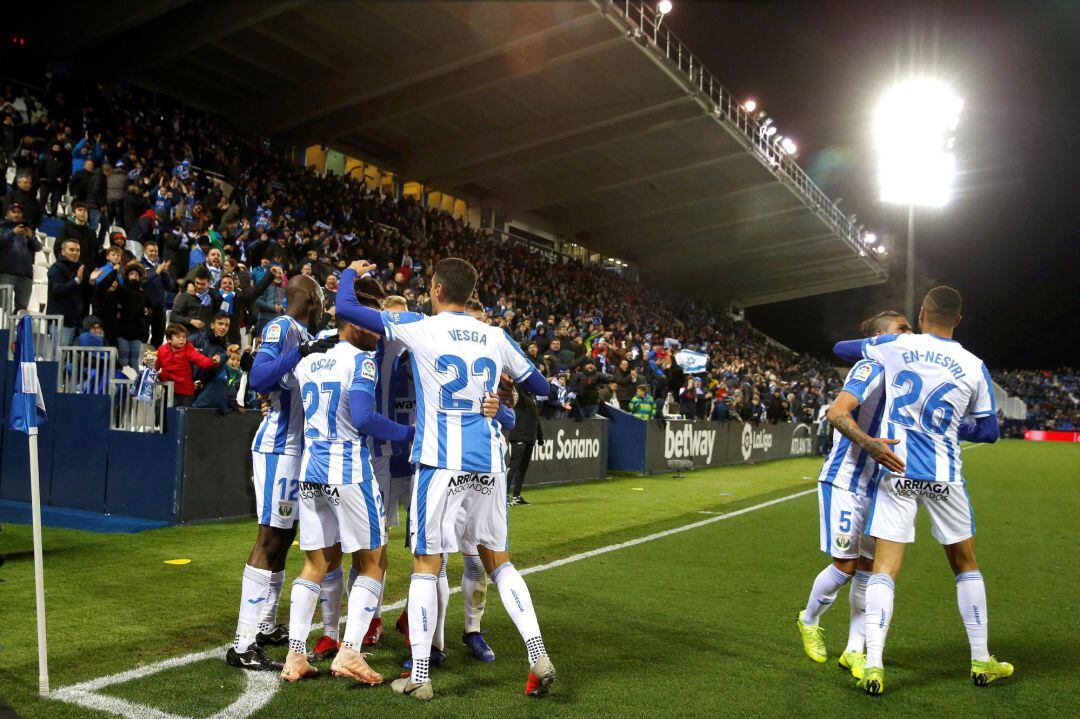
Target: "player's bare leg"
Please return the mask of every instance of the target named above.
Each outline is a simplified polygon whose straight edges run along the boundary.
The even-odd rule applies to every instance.
[[[332,565],[340,565],[341,553],[339,544],[332,547],[306,551],[304,567],[292,586],[290,609],[289,638],[289,650],[280,676],[283,681],[293,682],[318,675],[318,670],[309,664],[307,652],[307,640],[315,610],[320,594],[320,583]]]
[[[374,686],[382,683],[385,679],[367,664],[365,657],[370,656],[362,652],[363,639],[370,625],[382,591],[386,559],[386,546],[377,549],[354,551],[352,561],[356,576],[350,591],[348,615],[342,645],[329,670],[334,676],[354,679],[358,683]]]
[[[556,677],[556,671],[546,652],[529,590],[523,579],[511,562],[507,551],[493,551],[479,544],[477,550],[485,569],[498,590],[503,604],[525,642],[530,669],[525,690],[528,696],[541,696],[547,693],[549,687]]]

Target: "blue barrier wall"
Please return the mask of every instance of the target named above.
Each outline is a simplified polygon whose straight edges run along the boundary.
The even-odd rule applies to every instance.
[[[645,468],[645,456],[646,432],[648,423],[620,410],[608,408],[610,418],[608,465],[611,470],[643,472]]]
[[[108,448],[107,441],[110,405],[108,396],[91,396],[57,393],[51,404],[46,404],[48,415],[54,428],[51,481],[47,493],[43,491],[49,505],[101,513],[105,511]]]
[[[179,471],[178,462],[183,432],[183,413],[172,407],[167,413],[166,422],[167,431],[163,434],[108,430],[108,464],[106,482],[106,511],[111,514],[174,522],[178,522]]]

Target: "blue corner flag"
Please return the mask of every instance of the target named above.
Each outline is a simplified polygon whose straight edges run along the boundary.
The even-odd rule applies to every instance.
[[[10,410],[10,429],[24,432],[28,434],[36,434],[38,428],[46,418],[45,407],[37,373],[37,368],[33,340],[33,331],[32,318],[24,315],[18,323],[14,353],[17,363],[14,386]]]

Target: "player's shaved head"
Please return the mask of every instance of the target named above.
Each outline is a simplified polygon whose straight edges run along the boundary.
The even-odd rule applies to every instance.
[[[864,338],[869,338],[889,332],[892,327],[897,324],[907,325],[906,318],[902,313],[892,310],[885,310],[863,321],[860,325],[860,330]]]
[[[318,283],[313,277],[301,274],[290,278],[285,288],[285,294],[288,314],[308,326],[309,330],[313,330],[317,325],[323,312],[323,295],[322,290]]]
[[[453,305],[464,306],[474,292],[477,279],[477,271],[470,262],[460,258],[444,258],[435,265],[433,277],[433,282],[441,285],[443,294],[443,301]]]
[[[954,327],[960,319],[962,307],[962,297],[956,289],[946,286],[939,286],[932,289],[926,294],[922,306],[922,314],[925,321],[937,326]]]

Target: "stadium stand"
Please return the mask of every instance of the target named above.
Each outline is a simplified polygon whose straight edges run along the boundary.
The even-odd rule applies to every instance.
[[[54,76],[39,94],[5,87],[4,126],[13,128],[4,141],[14,184],[3,198],[5,208],[20,197],[19,178],[28,175],[33,186],[23,202],[40,207],[43,251],[36,253],[31,310],[59,306],[64,266],[57,243],[76,237],[82,245],[81,308],[65,305],[64,322],[77,344],[92,343],[95,330],[107,346],[129,346],[119,364],[138,369],[130,343],[153,336],[156,345],[167,314],[189,326],[195,346],[212,348],[225,359],[251,347],[249,338],[273,312],[278,283],[259,283],[267,272],[311,273],[333,293],[338,271],[359,255],[379,263],[387,290],[405,295],[413,309],[426,306],[427,273],[439,257],[455,254],[475,262],[483,278],[479,296],[493,322],[505,327],[552,376],[563,374],[574,415],[603,398],[627,401],[637,383],[647,384],[656,398],[670,398],[672,414],[687,380],[672,355],[677,347],[704,351],[711,363],[693,404],[685,404],[681,413],[758,420],[811,419],[839,380],[827,364],[789,353],[728,313],[580,259],[543,251],[503,233],[475,228],[443,210],[424,207],[414,198],[385,195],[361,180],[303,168],[220,119],[127,87],[82,86]],[[222,277],[232,277],[236,295],[223,298],[233,315],[227,341],[214,341],[206,324],[222,306]],[[155,273],[143,248],[153,240],[159,247],[157,260],[171,264]],[[213,406],[256,407],[258,401],[248,393]],[[127,280],[131,262],[141,262],[142,294]],[[109,268],[105,251],[111,242],[124,249]],[[224,369],[232,396],[243,386],[238,377]],[[76,219],[77,202],[89,204],[86,221]],[[220,373],[205,373],[203,395]],[[195,289],[199,277],[206,277],[208,288]]]
[[[1073,430],[1080,426],[1080,375],[1072,368],[1065,367],[1055,370],[1017,370],[993,372],[994,380],[1010,395],[1018,397],[1025,403],[1027,416],[1022,425],[1030,429]]]

